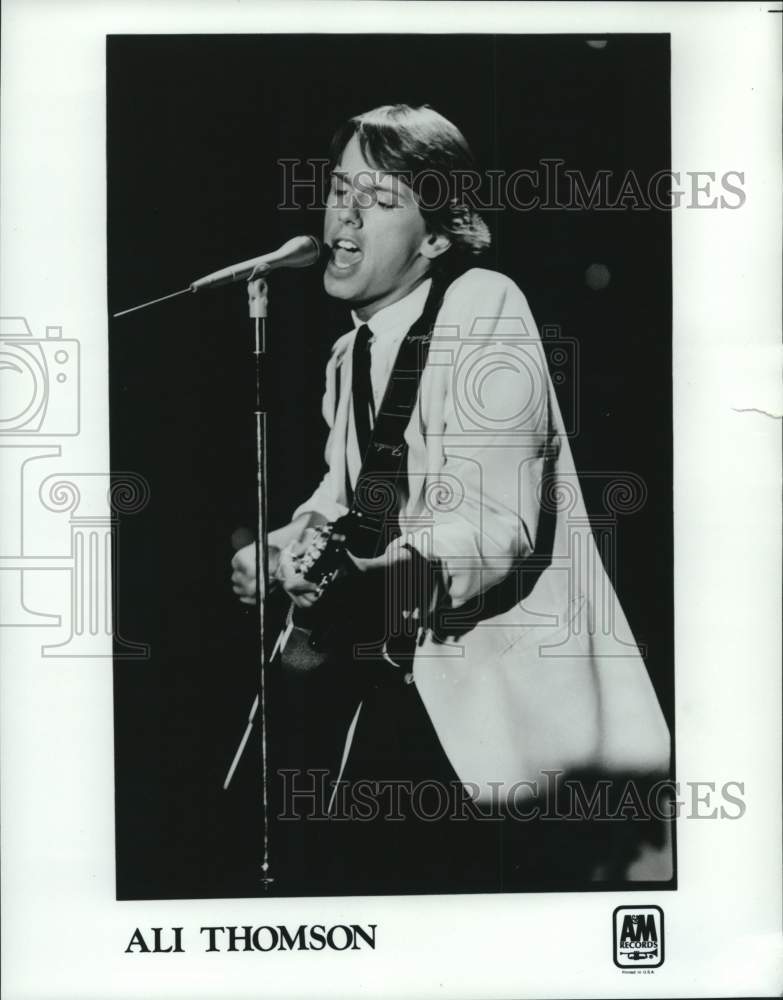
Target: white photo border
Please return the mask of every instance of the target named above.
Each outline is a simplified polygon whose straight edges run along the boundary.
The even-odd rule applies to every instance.
[[[35,337],[54,326],[81,345],[79,434],[35,440],[24,461],[58,459],[53,472],[99,478],[109,471],[107,354],[105,151],[105,38],[121,33],[432,32],[451,32],[548,33],[668,32],[672,40],[672,164],[674,171],[743,171],[746,201],[737,211],[678,209],[673,213],[675,566],[677,774],[680,781],[743,781],[747,810],[738,821],[681,820],[678,824],[678,890],[674,892],[536,894],[468,897],[115,901],[111,639],[102,657],[42,657],[47,627],[4,627],[0,632],[2,736],[2,882],[5,997],[173,997],[398,996],[772,996],[781,993],[781,878],[780,483],[781,183],[779,118],[781,102],[780,16],[758,4],[433,3],[99,2],[95,0],[4,0],[2,54],[1,316],[25,317]],[[350,953],[205,953],[202,925],[378,924],[377,948]],[[666,962],[643,980],[623,974],[612,961],[612,913],[626,904],[660,905],[666,913]],[[186,954],[130,955],[125,950],[135,927],[183,927]],[[64,575],[28,565],[23,608],[64,608]],[[4,486],[1,557],[22,558],[11,535],[20,513],[19,493]],[[55,559],[69,541],[32,512],[24,529]],[[0,460],[5,483],[25,487],[17,450],[2,446]]]

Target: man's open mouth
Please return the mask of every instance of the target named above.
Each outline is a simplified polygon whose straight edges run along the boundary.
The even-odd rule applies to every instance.
[[[349,268],[360,261],[362,257],[362,252],[356,243],[350,240],[344,239],[338,239],[331,244],[332,262],[334,266],[341,270]]]

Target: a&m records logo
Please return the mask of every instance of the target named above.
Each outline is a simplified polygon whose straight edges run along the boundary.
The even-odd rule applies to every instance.
[[[664,959],[664,931],[663,910],[658,906],[621,906],[615,909],[613,916],[614,961],[617,966],[623,969],[649,969],[661,966]]]

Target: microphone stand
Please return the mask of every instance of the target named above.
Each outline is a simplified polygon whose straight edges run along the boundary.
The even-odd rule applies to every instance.
[[[261,408],[261,358],[266,349],[268,298],[268,287],[263,275],[279,267],[303,268],[315,264],[321,252],[321,243],[314,236],[298,236],[289,240],[276,251],[232,265],[198,279],[184,289],[113,314],[117,318],[188,292],[247,279],[250,317],[254,325],[255,410],[257,505],[257,521],[255,542],[257,630],[259,645],[259,689],[249,714],[246,728],[223,784],[224,791],[228,788],[244,751],[260,707],[263,826],[263,858],[261,868],[261,880],[267,890],[274,880],[270,873],[269,822],[268,735],[266,696],[265,603],[268,585],[267,494],[266,415]]]
[[[266,890],[274,880],[270,874],[267,713],[266,700],[265,603],[268,590],[267,482],[266,414],[262,409],[262,355],[266,350],[268,307],[268,283],[262,278],[254,278],[248,280],[249,315],[254,326],[255,411],[257,510],[257,525],[255,547],[257,574],[257,608],[259,671],[259,685],[262,787],[263,833],[263,858],[261,868],[261,879]]]
[[[251,733],[255,718],[260,711],[263,844],[263,855],[261,867],[261,880],[267,890],[274,881],[270,873],[268,738],[266,695],[265,603],[268,585],[267,500],[266,414],[262,409],[262,357],[266,350],[268,302],[268,284],[263,278],[255,278],[251,275],[248,284],[249,316],[253,323],[253,350],[255,381],[255,410],[257,520],[255,538],[255,557],[257,577],[256,600],[259,667],[259,689],[250,711],[246,728],[223,785],[224,790],[228,788]]]

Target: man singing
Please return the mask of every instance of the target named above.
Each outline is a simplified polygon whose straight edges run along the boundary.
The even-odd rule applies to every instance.
[[[269,577],[305,618],[326,598],[302,563],[319,525],[361,513],[361,478],[383,449],[403,456],[399,474],[385,477],[393,489],[381,547],[359,552],[359,532],[345,536],[346,562],[363,605],[340,624],[343,634],[355,630],[356,644],[342,647],[350,707],[335,755],[339,777],[329,804],[335,820],[321,825],[333,876],[347,891],[492,891],[546,878],[559,863],[534,850],[524,821],[549,794],[551,773],[665,775],[668,767],[668,731],[634,639],[598,556],[538,333],[525,298],[512,279],[471,264],[491,244],[487,225],[461,195],[460,177],[476,169],[467,142],[456,127],[430,107],[382,106],[352,119],[335,134],[323,239],[330,253],[323,278],[326,293],[350,307],[354,327],[335,343],[327,368],[323,413],[329,429],[325,475],[311,496],[296,509],[290,523],[269,533]],[[255,547],[247,546],[233,557],[233,589],[244,604],[256,601]],[[387,395],[403,401],[408,384],[410,416],[397,444],[378,444],[379,425],[389,426]],[[373,601],[388,629],[374,656],[359,649]],[[405,631],[414,636],[409,656],[397,655],[390,638]],[[420,371],[409,361],[412,342],[426,346]]]

